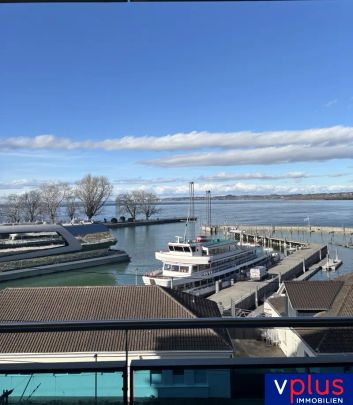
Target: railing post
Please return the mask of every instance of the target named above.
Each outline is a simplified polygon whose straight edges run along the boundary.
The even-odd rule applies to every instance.
[[[97,380],[98,380],[97,377],[97,371],[95,371],[95,405],[99,404],[98,403],[98,397]],[[98,360],[98,354],[96,354],[98,353],[94,354],[95,362],[96,364]]]
[[[128,329],[125,329],[125,366],[123,374],[123,389],[122,387],[123,393],[123,403],[124,405],[128,405],[128,371],[129,367],[128,360]]]

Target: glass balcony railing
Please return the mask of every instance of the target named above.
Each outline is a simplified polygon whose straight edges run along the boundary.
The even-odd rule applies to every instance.
[[[136,330],[148,332],[152,330],[163,332],[176,329],[180,330],[210,328],[236,338],[233,342],[242,340],[247,341],[250,335],[254,346],[260,346],[262,337],[277,336],[273,331],[284,330],[290,331],[294,328],[304,328],[311,331],[318,328],[346,332],[353,326],[353,318],[349,317],[323,318],[304,317],[298,318],[259,318],[227,318],[149,319],[121,321],[33,322],[0,323],[0,333],[10,334],[51,332],[117,330],[122,331],[126,344],[124,353],[111,354],[107,362],[90,353],[92,361],[80,361],[80,357],[72,353],[62,353],[58,356],[46,356],[45,361],[41,354],[30,354],[31,360],[23,361],[22,356],[14,355],[6,359],[5,353],[0,353],[0,404],[61,404],[72,405],[95,404],[152,404],[157,405],[184,404],[217,405],[221,400],[223,404],[264,404],[266,376],[277,375],[304,375],[318,376],[324,373],[332,375],[351,375],[353,371],[353,357],[352,350],[340,351],[312,356],[305,353],[292,357],[268,357],[265,350],[254,357],[248,357],[236,350],[227,357],[221,358],[216,352],[196,358],[194,353],[181,350],[161,356],[156,353],[146,358],[129,348]],[[263,342],[265,346],[269,343],[272,350],[276,342],[267,340]]]
[[[124,363],[118,363],[80,363],[41,363],[0,364],[0,404],[57,404],[73,405],[86,404],[106,404],[106,405],[123,403],[123,385]]]
[[[216,405],[220,403],[228,405],[246,405],[250,404],[259,405],[264,404],[265,396],[265,375],[311,374],[313,376],[323,373],[328,374],[350,374],[353,370],[352,364],[353,356],[345,357],[339,356],[337,357],[289,359],[284,358],[268,359],[226,359],[222,361],[213,360],[205,361],[182,362],[150,361],[135,361],[131,362],[130,380],[133,384],[131,403],[135,405],[165,405],[169,404],[198,405]]]

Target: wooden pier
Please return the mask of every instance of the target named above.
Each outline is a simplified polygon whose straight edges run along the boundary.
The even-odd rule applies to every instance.
[[[269,225],[240,224],[236,225],[213,225],[211,226],[205,225],[201,228],[204,230],[211,233],[224,232],[228,232],[236,228],[237,229],[248,233],[255,234],[259,234],[272,235],[278,232],[284,232],[295,233],[299,232],[310,233],[343,234],[349,235],[353,235],[353,227],[339,227],[327,226],[305,225]]]
[[[268,297],[275,292],[283,281],[292,280],[303,274],[305,274],[307,270],[311,269],[311,276],[314,271],[312,268],[315,264],[321,262],[327,254],[327,245],[309,244],[300,248],[290,255],[286,257],[277,265],[269,269],[269,279],[262,281],[238,281],[232,286],[210,296],[209,299],[216,302],[225,311],[232,312],[236,308],[240,308],[245,310],[249,310],[256,307]]]

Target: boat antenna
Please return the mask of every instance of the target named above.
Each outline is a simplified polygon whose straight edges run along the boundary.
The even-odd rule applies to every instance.
[[[195,216],[194,195],[194,182],[189,182],[189,204],[188,215],[185,227],[184,237],[184,241],[186,241],[187,228],[190,221],[190,229],[189,233],[191,241],[195,238]]]
[[[212,221],[211,216],[211,191],[209,190],[207,191],[206,192],[206,209],[207,221],[207,225],[210,229],[211,230]]]
[[[190,219],[191,223],[190,230],[190,238],[191,240],[195,239],[195,213],[194,194],[194,182],[190,182],[189,186],[190,190]]]

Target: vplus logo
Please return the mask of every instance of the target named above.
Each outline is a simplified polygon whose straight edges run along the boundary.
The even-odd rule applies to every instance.
[[[338,404],[353,405],[353,374],[266,374],[265,379],[265,405],[281,405],[304,404]]]

